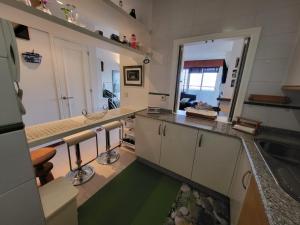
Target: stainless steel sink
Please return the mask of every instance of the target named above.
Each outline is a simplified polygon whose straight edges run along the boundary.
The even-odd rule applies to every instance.
[[[256,142],[263,157],[270,169],[277,183],[292,197],[300,203],[300,145],[287,144],[266,139],[257,139]]]

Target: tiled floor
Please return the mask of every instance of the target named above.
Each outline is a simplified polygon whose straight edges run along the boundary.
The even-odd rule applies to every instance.
[[[134,161],[136,158],[135,154],[123,147],[119,148],[120,155],[120,159],[115,163],[111,165],[101,165],[94,161],[89,164],[95,169],[95,174],[93,178],[88,182],[82,185],[77,187],[79,191],[79,195],[77,197],[77,202],[78,206],[80,206],[100,189]],[[66,145],[61,145],[56,147],[57,153],[51,161],[54,165],[54,167],[52,171],[55,178],[59,177],[64,176],[69,172],[69,165],[67,149]],[[82,144],[81,150],[83,161],[91,159],[96,156],[95,142],[92,140]],[[103,146],[100,146],[100,152],[104,151],[103,150]],[[75,162],[75,157],[72,157],[72,162]]]

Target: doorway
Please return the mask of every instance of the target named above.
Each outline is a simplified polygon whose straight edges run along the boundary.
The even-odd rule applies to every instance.
[[[202,41],[200,42],[187,43],[182,46],[181,57],[181,67],[179,71],[179,80],[178,99],[177,110],[187,110],[191,108],[210,110],[216,111],[220,117],[226,120],[230,117],[231,107],[234,107],[234,93],[238,85],[239,71],[243,69],[241,62],[245,61],[244,47],[247,39],[241,38],[230,38],[226,39],[222,39]]]
[[[223,111],[227,111],[226,114],[221,118],[219,115],[218,119],[224,121],[232,121],[242,114],[244,102],[247,92],[247,87],[250,79],[253,66],[260,36],[261,28],[258,27],[241,30],[211,34],[175,40],[173,45],[172,68],[171,73],[175,75],[171,78],[170,101],[170,109],[172,106],[174,113],[180,108],[180,104],[193,98],[197,99],[194,92],[190,94],[194,96],[182,96],[181,94],[184,90],[184,67],[198,67],[198,71],[196,70],[189,71],[185,78],[186,86],[197,86],[198,90],[203,91],[206,89],[216,90],[223,85],[226,78],[226,83],[230,81],[230,87],[233,86],[234,88],[231,95],[232,99],[228,99],[224,97],[224,90],[220,91],[217,100],[219,105],[210,105],[208,102],[209,109],[216,107],[223,107]],[[226,68],[220,60],[216,60],[218,64],[208,66],[203,64],[194,66],[191,63],[186,66],[184,63],[184,48],[187,46],[192,46],[200,43],[211,44],[221,40],[236,40],[238,39],[242,40],[243,44],[241,54],[238,60],[236,60],[238,67],[231,71],[230,72],[227,63],[226,64],[229,78],[227,78],[222,73],[221,86],[219,84],[220,79],[214,75],[209,78],[208,77],[207,73],[213,74],[214,72],[220,73],[224,72],[223,68]],[[201,79],[198,77],[196,81],[195,75],[190,75],[190,72],[201,74]],[[221,105],[220,101],[227,102],[228,106],[226,110],[225,105]],[[207,48],[203,53],[208,53],[211,48]],[[195,76],[191,77],[193,83],[189,83],[190,76]],[[190,85],[194,83],[196,82],[196,85]],[[212,82],[215,85],[211,85]],[[194,59],[189,60],[193,61]]]
[[[69,42],[59,39],[54,39],[54,49],[56,57],[56,73],[58,90],[59,104],[60,108],[61,118],[67,118],[76,116],[81,115],[83,110],[91,111],[92,102],[90,90],[89,71],[89,65],[88,50],[83,46],[67,41]]]

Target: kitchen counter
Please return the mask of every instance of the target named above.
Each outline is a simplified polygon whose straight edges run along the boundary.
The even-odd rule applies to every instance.
[[[113,121],[123,119],[129,117],[133,115],[140,110],[133,109],[120,108],[118,109],[109,110],[107,111],[88,114],[87,116],[79,116],[70,118],[32,126],[24,128],[25,130],[29,146],[30,147],[34,147],[57,140],[62,138],[85,130],[94,128]]]
[[[136,113],[137,115],[172,123],[204,130],[234,137],[239,138],[242,142],[252,168],[253,174],[256,180],[268,220],[270,225],[300,225],[300,203],[291,197],[277,184],[259,151],[254,141],[254,136],[232,129],[232,124],[217,121],[213,121],[196,118],[187,117],[183,114],[173,114],[167,111],[163,111],[159,114],[148,114],[146,110]],[[300,135],[293,132],[292,133],[275,130],[268,130],[255,137],[261,137],[278,140],[280,139],[284,142],[299,143]]]

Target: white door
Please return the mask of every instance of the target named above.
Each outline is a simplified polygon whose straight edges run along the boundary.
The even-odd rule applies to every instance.
[[[230,186],[233,176],[241,145],[240,141],[237,139],[213,133],[200,130],[198,136],[198,140],[194,163],[192,175],[192,180],[213,190],[223,194],[227,196],[229,191]]]
[[[159,164],[161,149],[161,133],[162,123],[161,121],[148,118],[139,116],[136,117],[135,126],[135,138],[136,152],[137,156],[138,156],[151,162],[157,164]]]
[[[66,118],[81,115],[83,109],[87,109],[90,113],[92,106],[92,101],[90,89],[89,66],[88,51],[86,47],[67,41],[69,42],[58,39],[55,39],[54,41],[56,61],[56,75],[58,83],[58,89],[60,105],[61,115],[62,118]]]
[[[165,168],[187,178],[191,178],[192,169],[193,165],[194,158],[197,139],[198,130],[196,129],[170,123],[165,122],[162,131],[163,138],[162,139],[161,152],[161,156],[160,165]]]

